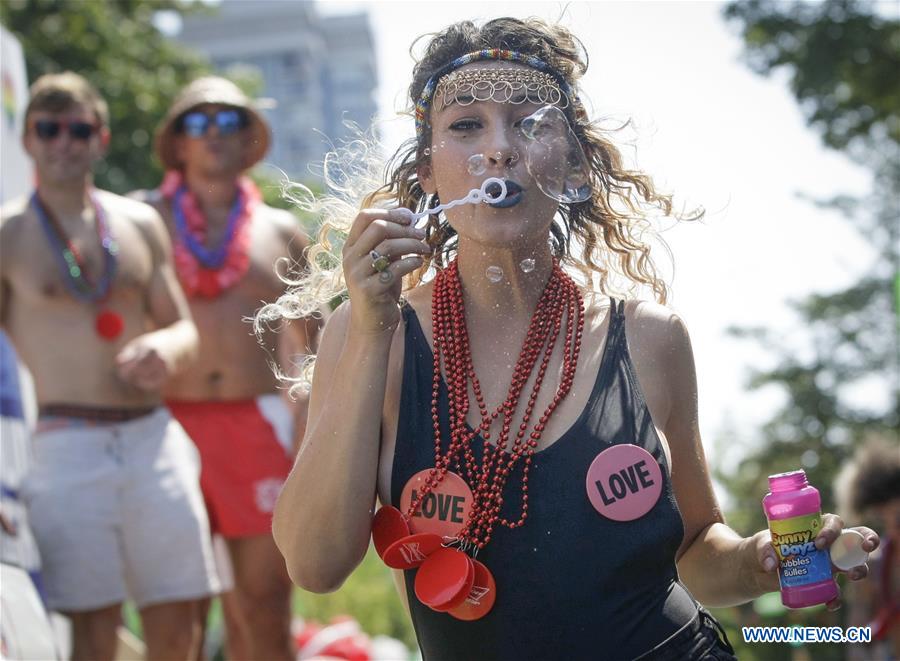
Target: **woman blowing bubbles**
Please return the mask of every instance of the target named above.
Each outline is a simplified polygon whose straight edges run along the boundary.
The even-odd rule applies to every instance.
[[[275,509],[274,534],[296,584],[317,592],[336,590],[365,555],[371,535],[385,563],[405,571],[405,592],[425,659],[733,658],[714,621],[699,605],[734,605],[779,588],[767,530],[743,539],[725,525],[712,490],[698,430],[695,372],[688,334],[681,320],[662,306],[667,292],[639,235],[646,208],[669,213],[672,200],[656,192],[649,177],[622,169],[619,153],[587,118],[575,83],[586,68],[577,40],[565,29],[536,20],[502,18],[484,24],[458,23],[433,37],[415,71],[409,94],[417,113],[417,139],[397,155],[388,183],[369,195],[348,230],[341,259],[349,298],[328,321],[317,357],[305,443]],[[299,287],[262,312],[261,319],[302,314],[336,294],[314,251],[312,270]],[[616,278],[651,289],[659,304],[609,298]],[[498,202],[469,200],[427,217],[427,232],[417,229],[409,214],[465,198],[479,187]],[[829,545],[843,528],[838,517],[827,515],[818,543]],[[878,543],[872,530],[861,529],[871,547]],[[849,577],[863,578],[866,568],[858,566]],[[384,506],[373,518],[375,495]],[[334,199],[324,207],[339,216]]]

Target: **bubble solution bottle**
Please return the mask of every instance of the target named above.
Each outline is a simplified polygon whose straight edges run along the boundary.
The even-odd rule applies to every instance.
[[[821,529],[821,500],[818,490],[808,484],[805,471],[797,470],[768,477],[770,490],[763,500],[763,505],[768,521],[773,543],[779,563],[778,571],[783,605],[792,608],[801,608],[828,602],[838,596],[838,588],[832,576],[830,556],[827,550],[818,550],[813,542]]]

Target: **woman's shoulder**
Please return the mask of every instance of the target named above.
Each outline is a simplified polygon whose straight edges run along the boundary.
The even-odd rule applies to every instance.
[[[671,308],[658,302],[641,299],[626,299],[623,305],[626,324],[637,332],[652,336],[658,339],[686,334],[687,328],[683,318]]]
[[[625,328],[629,345],[633,353],[652,356],[666,364],[686,353],[690,353],[691,349],[690,340],[686,324],[680,315],[669,307],[653,301],[637,299],[627,299],[624,303]]]
[[[641,300],[627,300],[624,305],[625,319],[625,329],[629,354],[655,424],[662,431],[667,433],[673,420],[694,419],[696,415],[696,373],[690,340],[685,323],[675,311],[659,303]],[[671,437],[669,443],[675,442]]]

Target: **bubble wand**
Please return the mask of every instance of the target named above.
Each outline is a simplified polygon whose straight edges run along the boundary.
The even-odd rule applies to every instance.
[[[470,190],[466,196],[421,212],[415,212],[402,206],[397,211],[406,215],[411,223],[444,210],[464,204],[476,204],[480,202],[495,203],[503,201],[507,195],[507,187],[504,180],[496,177],[491,177],[486,179],[479,188]],[[494,196],[487,190],[494,186],[500,187],[498,193]]]

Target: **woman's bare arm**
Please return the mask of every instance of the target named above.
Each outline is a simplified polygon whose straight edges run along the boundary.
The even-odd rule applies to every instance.
[[[284,556],[292,580],[305,589],[316,592],[336,590],[364,557],[368,544],[376,486],[382,412],[389,351],[393,330],[365,336],[348,333],[349,303],[345,303],[329,319],[320,344],[310,401],[307,431],[292,471],[284,486],[274,512],[273,531],[276,543]]]
[[[742,537],[727,526],[714,493],[699,431],[696,372],[690,338],[682,320],[662,306],[641,303],[630,325],[640,330],[635,334],[641,350],[652,357],[653,374],[647,380],[662,379],[655,384],[665,395],[660,398],[663,402],[653,413],[656,423],[660,425],[670,447],[673,487],[685,528],[684,540],[676,556],[680,576],[693,595],[707,606],[720,607],[745,603],[765,593],[779,590],[777,563],[767,530],[762,530],[749,537]],[[828,547],[836,539],[843,527],[842,519],[832,514],[824,514],[822,528],[816,540],[818,548]],[[864,548],[871,551],[878,546],[878,536],[870,529],[861,526],[858,530],[866,538]],[[862,566],[847,572],[851,581],[866,577],[866,568]],[[747,506],[762,507],[758,501]],[[829,607],[836,607],[839,600],[835,600]]]
[[[422,258],[402,256],[428,253],[430,249],[422,240],[424,233],[411,227],[407,216],[382,210],[364,210],[355,219],[343,251],[343,269],[350,297],[328,320],[319,349],[310,398],[307,430],[294,465],[275,508],[273,527],[275,541],[284,556],[293,581],[309,591],[324,592],[336,590],[364,557],[368,544],[376,491],[383,412],[392,338],[400,323],[399,301],[403,276],[422,265]],[[386,281],[373,267],[372,249],[391,259]]]

